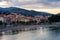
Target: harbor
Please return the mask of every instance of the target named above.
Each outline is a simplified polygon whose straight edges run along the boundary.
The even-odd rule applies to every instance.
[[[53,28],[60,28],[60,25],[8,25],[4,26],[0,25],[0,27],[3,27],[1,28],[0,29],[0,34],[3,34],[4,31],[5,33],[8,32],[15,32],[28,31],[40,29],[40,27]]]
[[[45,27],[41,27],[40,25],[34,25],[35,28],[35,26],[40,28],[36,30],[23,31],[19,30],[21,31],[17,31],[13,32],[15,31],[11,31],[1,32],[4,34],[0,35],[0,40],[60,40],[60,28],[56,27],[58,28],[53,27],[55,28],[48,28],[44,26]],[[32,25],[28,27],[32,27],[31,26],[33,27],[34,26]],[[21,26],[20,25],[20,27],[21,27]],[[22,27],[23,27],[23,26],[22,25]],[[25,27],[25,26],[24,25],[24,27]]]

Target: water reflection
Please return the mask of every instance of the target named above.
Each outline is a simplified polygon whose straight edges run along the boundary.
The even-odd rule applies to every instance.
[[[40,27],[40,29],[36,30],[29,31],[19,32],[18,34],[12,35],[4,35],[0,36],[0,40],[60,40],[60,28],[56,28],[54,27],[52,28]]]

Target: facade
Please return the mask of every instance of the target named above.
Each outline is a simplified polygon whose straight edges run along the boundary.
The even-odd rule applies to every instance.
[[[21,22],[19,21],[28,22],[32,22],[37,21],[37,23],[42,23],[47,20],[48,20],[48,16],[43,17],[45,16],[34,16],[36,17],[25,16],[20,14],[16,14],[12,13],[13,14],[4,15],[0,15],[0,21],[7,23],[18,22],[16,21]]]
[[[4,15],[0,15],[0,21],[4,22]]]
[[[0,21],[4,22],[4,17],[0,17]]]

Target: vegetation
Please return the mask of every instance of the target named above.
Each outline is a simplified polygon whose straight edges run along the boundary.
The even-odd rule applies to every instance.
[[[4,24],[2,23],[4,22],[0,21],[0,25]]]
[[[14,22],[14,21],[10,24],[21,24],[25,25],[36,24],[37,21],[36,20],[34,21],[30,21],[26,22],[24,21],[20,21]]]
[[[60,22],[60,16],[56,15],[52,15],[52,16],[48,18],[48,19],[50,23],[55,22]]]

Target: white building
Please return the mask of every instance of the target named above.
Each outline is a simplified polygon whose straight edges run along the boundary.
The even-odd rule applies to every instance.
[[[20,19],[20,21],[27,22],[30,20],[26,19],[22,19],[24,18]]]
[[[0,17],[0,21],[4,22],[4,18],[2,17]]]

